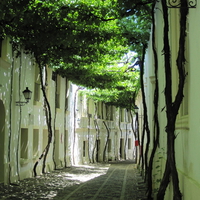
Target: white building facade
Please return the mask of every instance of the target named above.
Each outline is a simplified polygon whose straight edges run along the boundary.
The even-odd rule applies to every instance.
[[[47,124],[49,121],[52,131],[52,139],[46,160],[45,171],[46,172],[74,165],[123,159],[134,159],[134,136],[131,124],[132,120],[128,111],[111,106],[107,106],[101,102],[97,103],[81,94],[81,88],[54,73],[51,68],[45,67],[42,71],[42,82],[38,66],[35,62],[34,56],[25,54],[22,49],[20,56],[16,57],[16,54],[12,50],[9,39],[4,39],[1,44],[0,67],[0,164],[0,183],[13,183],[23,179],[34,176],[33,169],[37,161],[36,173],[41,174],[43,170],[43,158],[39,159],[48,143],[49,133],[49,127]],[[25,101],[22,93],[27,87],[32,92],[32,96],[29,102],[22,106],[16,104],[17,101]],[[41,84],[42,83],[45,89],[45,93],[50,106],[50,111],[46,109]]]
[[[200,195],[200,161],[198,158],[200,136],[199,132],[200,132],[199,124],[200,120],[200,103],[199,105],[200,94],[198,87],[200,83],[199,75],[200,71],[199,67],[200,63],[199,57],[200,43],[198,36],[200,32],[200,27],[197,21],[200,16],[200,6],[197,4],[196,8],[189,8],[189,13],[187,16],[187,30],[185,55],[186,59],[186,70],[187,74],[184,91],[184,97],[176,122],[176,134],[175,147],[176,164],[180,181],[179,186],[184,200],[196,200]],[[156,199],[156,193],[165,168],[167,149],[167,136],[165,130],[167,121],[166,116],[164,92],[165,84],[164,58],[163,53],[163,29],[164,23],[161,2],[157,2],[155,13],[155,22],[156,30],[155,34],[156,46],[158,57],[158,71],[159,93],[158,117],[160,125],[160,142],[154,160],[153,181],[154,195],[154,199]],[[154,97],[153,97],[155,86],[154,61],[152,46],[152,40],[150,39],[149,45],[146,53],[144,78],[145,82],[146,99],[148,110],[148,118],[150,127],[151,135],[150,154],[153,146],[153,137],[154,125],[153,118],[154,108],[153,103]],[[180,29],[179,20],[180,15],[179,12],[179,8],[169,8],[168,10],[169,18],[169,36],[171,52],[172,80],[172,92],[173,90],[172,98],[174,98],[178,87],[178,76],[176,64]],[[173,199],[173,189],[172,182],[171,180],[166,192],[165,199],[169,200]]]

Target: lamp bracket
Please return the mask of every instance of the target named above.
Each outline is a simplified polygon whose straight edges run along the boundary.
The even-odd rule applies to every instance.
[[[24,102],[20,101],[16,101],[16,106],[23,106],[28,103],[28,101]]]
[[[181,2],[181,0],[168,0],[168,4],[167,7],[169,8],[185,8],[183,7],[182,7]],[[197,4],[197,0],[188,0],[188,3],[187,8],[196,8]]]

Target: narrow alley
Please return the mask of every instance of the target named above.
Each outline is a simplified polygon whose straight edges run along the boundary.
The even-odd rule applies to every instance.
[[[145,200],[145,189],[143,181],[134,163],[130,161],[121,161],[119,162],[102,163],[87,165],[75,166],[68,168],[60,170],[56,170],[50,173],[33,178],[25,179],[21,181],[15,185],[0,185],[0,199],[14,200],[21,199],[25,200],[28,199],[46,199],[69,200],[84,200],[89,199],[93,200],[97,199],[108,200],[106,199],[115,200]]]

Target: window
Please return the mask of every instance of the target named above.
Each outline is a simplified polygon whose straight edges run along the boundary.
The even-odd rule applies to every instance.
[[[102,102],[98,102],[97,105],[97,116],[100,120],[101,119],[102,111]]]
[[[114,110],[113,106],[110,106],[110,120],[113,121],[113,108]]]
[[[34,95],[34,101],[39,101],[40,99],[40,84],[36,82],[35,81]]]
[[[59,130],[55,130],[55,158],[57,162],[59,161],[59,148],[60,144],[62,141],[63,140],[59,138],[61,138],[60,135]],[[58,164],[60,163],[56,163]]]
[[[122,137],[120,140],[120,158],[124,159],[124,139]]]
[[[60,91],[61,85],[60,87],[61,83],[61,78],[58,74],[57,76],[56,81],[56,108],[60,108]]]
[[[102,103],[102,119],[106,119],[106,107],[105,103]]]
[[[60,94],[58,93],[56,93],[56,108],[60,108]]]
[[[24,159],[28,159],[28,129],[22,128],[21,131],[21,135],[20,150],[21,150],[20,153],[20,157]]]
[[[52,74],[52,80],[55,81],[56,81],[57,74],[55,74],[57,73],[53,71]]]
[[[43,146],[42,150],[44,150],[46,148],[48,141],[48,130],[44,129],[46,130],[43,130]]]
[[[96,161],[98,162],[99,161],[100,151],[100,140],[98,138],[96,141]]]
[[[34,104],[37,104],[35,103],[40,101],[40,90],[41,92],[40,87],[40,76],[39,67],[37,66],[35,66],[35,80],[34,95]]]
[[[112,152],[111,151],[112,142],[111,139],[108,139],[108,152]]]
[[[111,120],[112,122],[113,118],[113,106],[109,105],[106,105],[106,120]]]
[[[128,138],[128,149],[131,149],[131,138]]]
[[[88,102],[88,112],[92,118],[92,115],[94,111],[94,103],[92,99],[89,99]]]
[[[121,117],[120,115],[121,119],[121,122],[124,122],[125,113],[123,108],[121,108],[120,111]]]
[[[86,157],[86,141],[83,141],[83,157]]]
[[[131,122],[131,118],[130,113],[132,111],[127,110],[126,113],[127,119],[126,120],[127,122]]]
[[[39,129],[34,129],[33,132],[33,156],[35,157],[37,155],[39,146]]]
[[[69,81],[66,80],[66,97],[65,108],[66,112],[68,110],[69,96]]]

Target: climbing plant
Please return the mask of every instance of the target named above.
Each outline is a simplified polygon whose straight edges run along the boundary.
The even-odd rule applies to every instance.
[[[133,51],[137,52],[138,58],[142,58],[144,45],[146,46],[149,39],[149,35],[151,22],[151,3],[154,1],[142,0],[137,0],[133,1],[127,0],[111,0],[107,1],[101,0],[78,0],[74,1],[66,0],[49,0],[45,1],[41,0],[1,0],[0,5],[0,39],[6,37],[10,37],[13,48],[18,53],[19,46],[23,48],[26,53],[30,53],[35,56],[35,60],[40,69],[40,73],[42,74],[44,67],[52,67],[58,74],[79,85],[92,89],[90,95],[97,100],[102,100],[107,104],[132,110],[134,105],[134,100],[140,87],[139,71],[130,68],[130,64],[133,64],[133,58],[127,61],[123,59],[126,52]],[[44,156],[43,169],[45,173],[45,161],[51,142],[53,134],[51,110],[46,94],[45,85],[42,84],[44,81],[41,79],[42,91],[44,96],[44,106],[46,110],[47,125],[49,130],[47,146],[34,167],[34,171],[36,176],[36,168],[40,159]],[[123,67],[117,65],[123,60]]]
[[[180,13],[180,24],[179,47],[176,62],[179,79],[178,84],[178,88],[174,100],[172,100],[172,80],[171,59],[171,55],[170,57],[171,52],[169,40],[169,31],[168,10],[166,0],[161,0],[162,5],[164,24],[164,36],[163,40],[164,46],[164,57],[165,65],[164,63],[165,75],[165,99],[166,111],[167,123],[166,127],[167,139],[167,159],[165,169],[159,190],[157,196],[158,199],[164,199],[165,192],[170,180],[170,176],[172,178],[173,190],[173,199],[178,200],[182,199],[182,195],[180,191],[178,174],[176,166],[175,151],[175,141],[176,137],[175,132],[175,128],[176,120],[181,103],[183,99],[183,92],[185,80],[187,74],[185,70],[185,61],[186,63],[185,54],[185,45],[186,31],[187,17],[188,11],[187,0],[182,0],[180,6],[181,4]]]
[[[157,149],[159,145],[160,129],[160,125],[158,115],[158,111],[159,93],[158,72],[158,55],[156,45],[156,38],[155,33],[156,29],[155,22],[155,9],[156,3],[155,1],[152,5],[152,11],[151,9],[152,19],[152,37],[151,35],[152,41],[152,48],[154,60],[154,69],[155,81],[154,98],[153,103],[154,101],[154,112],[153,119],[154,117],[153,132],[153,142],[152,140],[153,146],[149,160],[148,172],[147,176],[148,190],[148,195],[147,193],[148,199],[152,199],[152,187],[153,183],[152,176],[153,166],[155,154]]]

